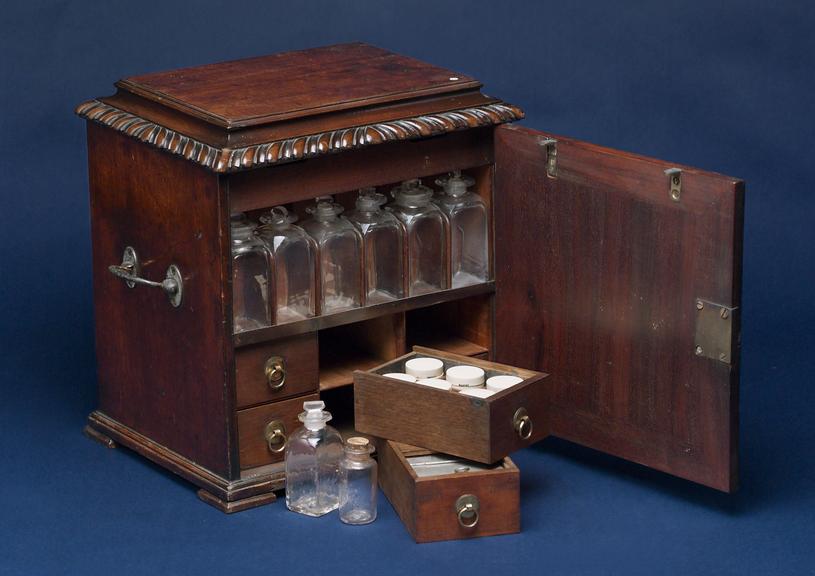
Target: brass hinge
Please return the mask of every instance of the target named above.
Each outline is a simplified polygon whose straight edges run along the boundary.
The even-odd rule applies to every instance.
[[[726,306],[698,298],[695,303],[696,313],[695,355],[717,360],[728,365],[732,364],[733,325],[734,317],[738,312],[738,308]]]
[[[557,140],[550,138],[545,138],[540,141],[540,145],[544,147],[546,158],[546,169],[547,175],[551,178],[555,178],[557,175]]]
[[[678,202],[681,200],[681,180],[682,170],[676,167],[667,169],[664,171],[669,180],[669,196],[673,201]]]

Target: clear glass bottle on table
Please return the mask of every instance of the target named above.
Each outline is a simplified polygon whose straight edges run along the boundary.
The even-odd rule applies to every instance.
[[[256,235],[264,241],[272,256],[274,276],[274,298],[272,302],[275,324],[281,324],[314,316],[316,312],[316,276],[315,265],[317,248],[313,239],[301,228],[293,224],[296,220],[296,215],[290,214],[284,206],[277,206],[260,218],[262,225],[256,231]]]
[[[408,296],[414,296],[448,288],[447,217],[432,201],[434,191],[422,185],[420,179],[406,181],[391,191],[394,201],[387,207],[405,225],[407,241],[407,276]]]
[[[359,437],[352,437],[347,440],[344,451],[344,456],[340,463],[339,517],[342,522],[356,525],[367,524],[376,520],[377,510],[377,464],[370,455],[374,449],[367,438]]]
[[[450,259],[451,287],[455,288],[463,286],[485,282],[489,279],[488,227],[487,209],[482,199],[476,194],[468,190],[475,183],[471,177],[461,175],[460,171],[455,171],[447,176],[436,180],[436,184],[442,187],[443,193],[434,198],[435,203],[445,212],[449,221],[451,255]]]
[[[365,304],[370,305],[402,298],[404,294],[404,277],[403,256],[405,229],[402,223],[390,212],[380,208],[387,201],[385,196],[376,192],[376,188],[364,188],[359,191],[355,210],[346,217],[361,233],[363,240],[363,256]]]
[[[253,235],[257,225],[247,219],[242,213],[232,214],[230,227],[233,264],[232,268],[233,318],[234,333],[270,326],[273,320],[270,302],[270,290],[273,290],[271,262],[271,255],[263,241]]]
[[[303,404],[304,412],[299,415],[299,420],[305,425],[289,436],[285,450],[286,496],[286,507],[295,512],[310,516],[321,516],[336,509],[339,504],[339,466],[344,452],[342,439],[338,431],[326,423],[331,420],[331,414],[324,410],[325,404],[321,401],[308,401]]]
[[[306,210],[313,218],[303,223],[303,228],[316,241],[318,252],[318,274],[320,314],[328,314],[362,306],[362,237],[356,228],[346,219],[340,215],[344,209],[338,204],[323,200]]]

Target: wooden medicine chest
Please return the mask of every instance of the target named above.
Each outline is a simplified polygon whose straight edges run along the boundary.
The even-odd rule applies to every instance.
[[[127,78],[117,83],[117,94],[80,104],[76,112],[87,120],[99,406],[90,416],[86,433],[111,446],[123,444],[197,485],[201,498],[228,513],[269,502],[284,485],[282,461],[286,435],[296,427],[303,400],[325,397],[329,410],[341,412],[356,371],[367,372],[407,353],[416,345],[545,374],[545,411],[530,442],[550,434],[724,491],[734,491],[737,482],[739,319],[744,186],[736,179],[606,148],[510,124],[524,116],[519,108],[482,93],[475,79],[363,44],[346,44]],[[470,175],[491,216],[491,279],[487,282],[233,334],[230,213],[245,212],[253,216],[283,203],[299,211],[317,196],[328,195],[349,206],[361,186],[387,189],[409,178],[433,179],[454,170]],[[510,460],[495,476],[518,480]],[[386,457],[405,460],[395,442]]]

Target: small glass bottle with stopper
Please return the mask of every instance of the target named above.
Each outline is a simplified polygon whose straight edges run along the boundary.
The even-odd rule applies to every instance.
[[[345,453],[340,465],[340,499],[339,512],[340,520],[347,524],[361,525],[371,523],[376,519],[377,511],[377,463],[370,456],[373,449],[368,439],[363,437],[350,437],[345,444]]]
[[[365,303],[371,305],[402,298],[404,294],[404,279],[403,256],[405,230],[403,224],[390,212],[380,208],[387,200],[383,194],[377,193],[375,188],[364,188],[359,190],[359,195],[356,201],[356,210],[347,216],[348,220],[358,229],[363,238]]]
[[[456,288],[463,286],[485,282],[489,279],[488,232],[488,221],[486,205],[478,195],[467,190],[475,183],[471,177],[462,175],[460,171],[455,171],[445,177],[437,179],[435,183],[443,188],[443,193],[435,198],[435,202],[447,216],[449,221],[451,257],[450,261],[451,287]]]
[[[331,414],[324,410],[325,405],[323,401],[306,401],[303,405],[305,411],[299,415],[299,420],[305,424],[288,438],[285,451],[286,497],[287,508],[295,512],[310,516],[321,516],[336,509],[339,504],[339,467],[343,454],[343,443],[339,432],[326,423],[331,420]]]
[[[231,215],[231,242],[233,263],[232,267],[233,321],[234,333],[269,326],[273,320],[269,292],[273,289],[272,282],[271,255],[263,242],[254,235],[256,225],[242,213],[236,213]]]
[[[408,296],[414,296],[448,288],[447,217],[432,201],[433,190],[421,184],[421,180],[415,179],[406,181],[391,191],[394,201],[388,208],[405,225],[407,238],[407,274]]]
[[[316,297],[315,262],[317,249],[314,241],[301,227],[294,225],[297,215],[291,214],[284,206],[276,206],[260,218],[262,225],[256,231],[256,235],[265,242],[272,256],[274,275],[274,294],[273,307],[275,314],[275,324],[281,324],[314,316],[316,312]]]
[[[346,219],[340,216],[343,210],[341,205],[322,199],[313,206],[306,209],[314,217],[303,223],[303,228],[315,240],[318,250],[318,257],[320,304],[320,314],[327,314],[355,308],[362,306],[362,237],[355,227]]]

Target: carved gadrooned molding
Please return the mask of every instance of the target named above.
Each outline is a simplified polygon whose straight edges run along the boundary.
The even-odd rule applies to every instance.
[[[98,100],[91,100],[77,107],[76,112],[79,116],[106,126],[158,148],[183,157],[218,173],[231,172],[313,157],[382,143],[421,138],[466,129],[499,124],[521,119],[525,115],[519,108],[503,102],[337,130],[232,149],[214,147]]]

